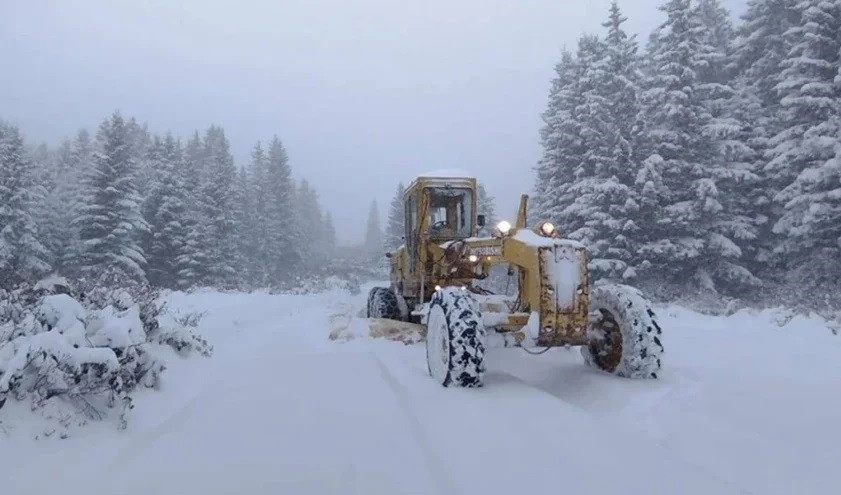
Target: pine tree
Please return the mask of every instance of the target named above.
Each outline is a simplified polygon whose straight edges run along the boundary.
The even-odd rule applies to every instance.
[[[574,200],[569,191],[570,180],[582,153],[579,124],[575,118],[576,96],[576,62],[570,52],[564,51],[560,61],[555,67],[556,75],[552,82],[547,108],[542,115],[544,124],[540,132],[542,155],[537,164],[537,181],[535,187],[534,211],[541,217],[552,221],[564,232],[570,231],[562,213],[563,209]]]
[[[323,263],[325,255],[324,235],[322,215],[316,191],[311,188],[307,180],[302,180],[296,195],[296,202],[297,216],[300,226],[298,234],[301,257],[301,270],[306,273],[310,273]]]
[[[594,36],[585,36],[580,40],[578,55],[577,85],[578,102],[574,114],[580,129],[582,152],[574,170],[568,190],[573,199],[562,211],[563,225],[570,237],[582,241],[591,252],[591,269],[595,277],[606,276],[619,276],[627,273],[630,254],[625,248],[626,243],[622,233],[628,223],[628,208],[634,204],[629,184],[620,182],[620,175],[626,178],[633,172],[627,155],[623,168],[619,168],[618,158],[622,158],[623,137],[619,125],[612,112],[608,96],[616,96],[611,93],[610,60],[605,43]]]
[[[51,208],[51,213],[49,217],[54,225],[64,227],[55,227],[66,237],[61,241],[61,245],[56,244],[55,250],[57,267],[62,269],[62,273],[72,277],[77,277],[81,275],[80,268],[82,264],[82,258],[83,248],[79,233],[79,226],[75,222],[85,205],[86,191],[86,184],[94,173],[93,162],[93,146],[88,130],[80,129],[71,145],[70,155],[66,164],[61,167],[65,170],[67,180],[58,182],[54,195],[55,208]]]
[[[378,258],[383,245],[383,234],[380,223],[379,208],[375,199],[371,204],[369,209],[369,213],[366,226],[366,231],[364,245],[365,252],[370,255],[374,256]]]
[[[31,175],[33,171],[24,154],[24,141],[17,128],[0,122],[0,288],[9,289],[23,282],[32,282],[51,268],[47,261],[49,254],[41,241],[36,223],[32,216],[34,201],[32,191],[36,184]]]
[[[484,232],[487,233],[491,231],[497,223],[496,206],[494,197],[489,195],[483,184],[478,184],[477,205],[477,215],[484,215],[485,219],[485,227],[480,229]]]
[[[770,141],[769,162],[765,169],[777,194],[773,198],[782,213],[772,230],[781,237],[776,252],[793,258],[795,266],[806,263],[819,254],[836,264],[841,250],[841,198],[841,143],[841,79],[839,75],[841,58],[841,0],[803,0],[795,6],[801,14],[802,22],[785,33],[792,47],[788,56],[780,64],[784,69],[776,88],[782,97],[780,101],[784,118],[784,128]]]
[[[127,126],[119,112],[115,112],[111,117],[102,122],[97,133],[98,150],[94,153],[92,174],[86,180],[85,204],[75,222],[79,228],[82,247],[81,260],[83,273],[94,278],[110,270],[116,271],[118,277],[136,281],[145,281],[145,259],[139,243],[139,235],[147,229],[140,210],[140,200],[134,183],[135,163],[131,148],[131,141]]]
[[[384,247],[387,252],[391,252],[397,249],[404,243],[405,229],[405,224],[404,197],[405,187],[401,181],[398,186],[390,205],[385,234],[385,243]]]
[[[198,131],[195,131],[184,147],[184,155],[183,174],[185,187],[186,207],[185,217],[183,221],[186,233],[186,240],[177,262],[181,268],[178,274],[178,287],[185,289],[195,287],[204,283],[209,279],[208,270],[209,253],[204,243],[207,236],[207,228],[208,222],[204,219],[205,211],[202,207],[204,199],[200,188],[206,172],[204,166],[204,149]]]
[[[241,170],[239,182],[243,217],[240,221],[244,233],[240,249],[244,257],[246,277],[251,285],[258,287],[265,287],[267,282],[267,264],[269,252],[268,246],[266,209],[267,191],[266,179],[267,159],[261,143],[257,142],[252,150],[250,163],[248,167]]]
[[[771,139],[785,128],[780,92],[776,88],[781,81],[782,63],[788,56],[792,46],[792,39],[784,33],[799,25],[801,15],[796,6],[800,0],[748,0],[748,9],[736,31],[733,52],[728,70],[734,77],[732,84],[740,101],[730,104],[738,109],[743,121],[749,124],[739,143],[749,146],[754,154],[754,170],[758,177],[748,195],[757,223],[757,237],[750,249],[750,256],[754,270],[762,270],[766,277],[772,268],[773,254],[778,240],[771,230],[776,220],[782,215],[781,209],[772,199],[784,184],[776,180],[764,168],[770,157]]]
[[[762,115],[756,116],[768,119],[779,112],[780,99],[776,86],[781,82],[782,62],[788,55],[791,48],[792,40],[784,34],[792,28],[800,25],[800,12],[796,7],[801,0],[747,0],[748,7],[742,22],[737,29],[731,70],[737,74],[741,83],[759,98]],[[761,125],[771,125],[769,136],[776,132],[771,122],[765,122]]]
[[[715,176],[715,143],[705,131],[710,122],[699,73],[706,66],[709,52],[699,34],[702,28],[697,12],[691,8],[689,0],[670,0],[661,8],[667,15],[667,20],[656,31],[657,42],[649,53],[651,72],[648,80],[646,94],[649,147],[653,152],[642,173],[658,177],[661,185],[653,189],[647,184],[654,181],[641,178],[639,182],[657,197],[645,198],[646,204],[660,204],[660,214],[653,215],[654,223],[645,225],[644,242],[638,249],[645,266],[650,266],[654,277],[673,275],[672,280],[681,284],[693,279],[700,287],[716,290],[714,277],[718,272],[726,271],[729,263],[741,256],[742,252],[722,228],[728,223]]]
[[[326,212],[324,218],[324,232],[325,246],[328,256],[332,257],[335,253],[337,242],[336,233],[330,212]]]
[[[752,132],[747,120],[745,95],[737,92],[730,82],[728,60],[732,57],[734,34],[729,12],[721,6],[719,0],[700,0],[694,11],[698,21],[695,31],[700,51],[697,61],[697,93],[706,111],[704,131],[714,148],[707,164],[709,178],[715,182],[714,187],[717,191],[715,200],[721,204],[721,211],[707,214],[708,244],[721,245],[734,254],[726,260],[721,260],[713,249],[710,266],[716,267],[713,274],[722,287],[728,286],[734,291],[760,283],[749,268],[751,259],[755,256],[758,226],[761,222],[753,205],[761,201],[756,195],[759,178],[755,171],[757,164],[756,152],[748,145]]]
[[[47,152],[39,151],[28,153],[35,170],[32,177],[39,185],[41,194],[35,194],[33,213],[39,220],[39,231],[42,242],[49,254],[48,263],[57,271],[63,271],[62,260],[68,243],[72,236],[72,230],[70,224],[73,218],[69,213],[64,203],[71,199],[63,193],[72,181],[70,165],[72,153],[72,142],[65,138],[56,150]]]
[[[199,206],[201,213],[200,228],[201,249],[206,250],[207,272],[204,282],[214,287],[231,288],[236,287],[238,275],[236,269],[238,260],[236,230],[235,192],[237,173],[229,150],[230,146],[223,129],[217,126],[212,126],[206,131],[203,143],[204,172],[199,190]]]
[[[187,240],[187,231],[184,221],[187,211],[188,201],[185,180],[183,155],[180,142],[168,133],[162,140],[159,136],[154,136],[149,152],[149,165],[154,173],[150,175],[149,193],[144,203],[144,217],[149,225],[149,231],[144,248],[148,265],[147,272],[149,282],[157,287],[178,288],[178,274],[185,269],[182,256]]]
[[[308,252],[308,230],[311,226],[306,225],[308,217],[301,217],[296,210],[300,206],[297,202],[294,182],[292,178],[288,155],[280,139],[275,135],[269,145],[266,163],[266,194],[265,204],[266,226],[265,254],[270,284],[276,285],[288,282],[301,265],[304,254]]]

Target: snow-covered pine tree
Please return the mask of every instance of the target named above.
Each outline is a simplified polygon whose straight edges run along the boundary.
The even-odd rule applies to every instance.
[[[782,97],[780,101],[784,118],[784,127],[771,141],[770,160],[765,169],[778,192],[773,199],[783,213],[772,228],[780,237],[776,251],[789,259],[789,268],[819,264],[829,269],[830,273],[819,269],[823,276],[838,277],[838,258],[841,253],[841,137],[841,21],[841,0],[803,0],[796,5],[801,14],[801,23],[787,31],[786,36],[792,46],[789,55],[779,64],[784,68],[776,88]]]
[[[280,139],[275,135],[269,144],[266,163],[265,180],[266,187],[265,202],[266,227],[264,244],[266,265],[269,285],[276,286],[288,283],[301,264],[304,254],[310,250],[304,238],[308,231],[305,221],[299,214],[294,181],[291,174],[288,155]]]
[[[325,249],[328,256],[332,258],[335,255],[337,242],[336,233],[332,218],[332,216],[329,211],[324,214],[324,229]]]
[[[206,210],[202,208],[203,200],[201,189],[201,185],[204,179],[205,169],[204,149],[199,133],[195,131],[184,147],[184,162],[181,171],[185,185],[186,209],[183,221],[186,233],[186,240],[177,262],[181,268],[178,274],[178,286],[185,289],[195,287],[203,283],[209,279],[208,268],[209,253],[203,241],[207,236],[208,223],[205,219]]]
[[[782,61],[788,57],[793,40],[784,34],[800,24],[800,11],[795,7],[800,0],[748,0],[748,8],[736,30],[734,50],[728,72],[734,75],[732,84],[740,100],[738,110],[742,115],[742,121],[751,124],[742,141],[756,153],[755,168],[758,178],[750,195],[751,206],[758,221],[758,236],[749,252],[754,269],[761,271],[763,279],[774,275],[772,252],[778,240],[771,230],[776,220],[783,212],[773,201],[773,197],[783,186],[763,169],[769,158],[770,139],[784,129],[784,119],[780,104],[781,95],[776,88],[781,81]]]
[[[477,202],[477,215],[485,215],[485,227],[478,229],[485,235],[489,234],[497,223],[496,206],[494,197],[488,194],[483,184],[479,183],[478,187]],[[401,215],[401,223],[400,227],[402,232],[403,226],[403,218]]]
[[[154,137],[148,154],[150,167],[153,173],[149,177],[149,192],[144,202],[144,217],[149,226],[149,231],[145,238],[144,252],[146,253],[148,281],[154,286],[174,289],[178,287],[178,274],[186,268],[182,256],[187,238],[187,231],[184,221],[187,211],[188,200],[183,169],[184,165],[181,143],[169,133],[162,139],[158,136]]]
[[[74,222],[78,226],[81,244],[80,262],[83,274],[93,279],[109,270],[128,281],[142,282],[146,280],[144,254],[139,243],[140,235],[148,228],[141,215],[141,202],[135,186],[135,161],[131,147],[131,138],[125,121],[118,111],[101,123],[96,137],[98,149],[93,153],[93,168],[85,183],[85,203]]]
[[[154,161],[150,154],[153,143],[153,137],[148,128],[147,124],[141,124],[137,122],[136,118],[130,117],[126,123],[127,128],[131,145],[131,152],[134,158],[135,164],[135,182],[138,193],[142,199],[150,193],[151,189],[154,185],[154,178],[156,174]]]
[[[301,259],[300,271],[302,275],[310,275],[319,267],[323,265],[325,256],[324,233],[322,215],[316,191],[312,189],[307,180],[302,180],[296,195],[296,214],[299,224],[299,236]]]
[[[245,167],[236,167],[236,174],[234,180],[232,205],[234,225],[234,242],[235,246],[232,264],[236,272],[233,282],[234,286],[240,290],[245,290],[255,286],[249,272],[253,267],[252,263],[253,259],[248,257],[251,247],[249,240],[251,229],[249,214],[250,210],[250,195],[248,174]]]
[[[639,199],[635,182],[646,154],[644,138],[645,129],[641,99],[643,77],[641,60],[636,35],[628,35],[623,26],[627,20],[615,0],[611,5],[608,18],[602,25],[608,30],[604,42],[605,69],[600,72],[601,79],[598,87],[607,104],[610,128],[608,137],[610,150],[610,165],[604,174],[604,189],[618,193],[610,202],[608,209],[610,221],[601,223],[604,238],[601,242],[608,262],[609,271],[601,271],[605,275],[621,276],[624,280],[635,278],[636,248],[638,244]]]
[[[200,184],[198,202],[201,215],[199,226],[200,248],[207,253],[206,275],[203,282],[213,287],[232,288],[237,285],[237,236],[235,194],[237,171],[230,153],[230,144],[222,128],[214,125],[207,129],[203,142],[203,173]]]
[[[795,7],[802,0],[748,0],[746,13],[742,17],[742,21],[737,28],[732,65],[729,70],[738,74],[741,83],[750,88],[751,93],[756,94],[761,102],[762,115],[756,115],[768,119],[779,112],[780,96],[775,87],[781,82],[782,67],[781,62],[788,57],[792,40],[784,35],[793,27],[800,25],[800,10]],[[765,123],[773,127],[769,130],[772,136],[776,131],[771,123]]]
[[[700,208],[707,213],[705,222],[711,235],[707,240],[708,245],[720,245],[735,254],[728,260],[719,260],[717,251],[712,249],[710,264],[714,269],[711,274],[721,286],[734,292],[760,283],[748,267],[757,249],[758,226],[761,222],[754,206],[761,201],[757,196],[759,176],[755,173],[758,158],[749,144],[752,134],[746,111],[750,102],[731,85],[728,63],[732,55],[734,34],[730,13],[722,7],[719,0],[700,0],[693,11],[698,20],[695,30],[700,50],[697,60],[697,93],[707,112],[704,130],[714,149],[706,172],[714,182],[718,191],[717,200],[721,206],[720,212]]]
[[[368,218],[366,224],[366,229],[364,245],[365,252],[372,257],[376,259],[380,258],[383,242],[383,232],[381,227],[379,209],[376,199],[370,203]]]
[[[9,290],[24,282],[31,282],[47,272],[50,268],[48,261],[49,253],[42,243],[32,212],[35,205],[32,191],[36,184],[31,175],[33,171],[24,154],[24,144],[22,136],[16,127],[0,122],[0,288]]]
[[[252,150],[250,163],[241,169],[239,183],[242,217],[239,222],[243,229],[240,247],[244,262],[245,277],[251,287],[265,287],[266,279],[265,235],[266,229],[265,198],[265,185],[266,155],[261,143],[257,142]]]
[[[387,253],[395,250],[404,243],[405,229],[404,197],[405,187],[401,181],[398,185],[390,204],[385,235],[385,243],[384,247]]]
[[[65,227],[56,227],[56,231],[61,230],[62,234],[67,236],[60,245],[56,243],[55,247],[56,261],[56,268],[65,275],[71,277],[77,277],[81,275],[80,271],[82,250],[81,241],[79,235],[79,226],[73,221],[79,216],[82,209],[85,205],[87,182],[94,172],[93,165],[93,146],[89,132],[85,129],[80,129],[71,145],[69,161],[61,167],[65,170],[67,180],[58,183],[52,199],[56,208],[50,208],[50,222]]]
[[[667,19],[656,31],[654,44],[648,55],[650,60],[645,101],[647,107],[648,145],[652,152],[643,168],[642,175],[659,176],[661,187],[653,180],[639,179],[643,189],[658,197],[645,199],[646,203],[662,205],[660,212],[647,212],[655,222],[639,226],[644,229],[644,243],[638,248],[645,267],[649,267],[652,277],[666,277],[679,284],[693,281],[702,288],[716,290],[714,277],[741,256],[741,251],[722,228],[728,221],[729,212],[724,210],[714,171],[715,143],[706,132],[710,119],[702,92],[699,71],[704,67],[708,50],[700,36],[700,19],[688,0],[669,0],[659,8],[666,13]]]
[[[586,36],[579,39],[577,91],[580,96],[573,115],[580,127],[582,151],[568,190],[573,200],[562,211],[569,237],[582,241],[589,248],[591,255],[590,269],[595,277],[619,277],[633,274],[628,268],[631,254],[626,248],[627,240],[622,233],[629,221],[629,211],[635,204],[630,185],[619,180],[622,175],[628,183],[631,173],[629,160],[621,169],[617,161],[617,151],[621,154],[621,141],[628,140],[620,135],[620,126],[617,119],[626,119],[626,116],[614,116],[608,96],[612,96],[610,68],[606,44],[595,36]],[[631,115],[631,121],[636,119],[637,115]]]
[[[576,96],[576,62],[570,52],[564,51],[560,60],[555,68],[556,75],[552,81],[547,108],[542,115],[544,124],[540,131],[542,153],[536,168],[536,176],[534,210],[540,217],[553,221],[562,232],[569,232],[570,228],[567,219],[562,216],[562,210],[575,199],[568,192],[573,173],[582,153],[579,124],[575,118]]]

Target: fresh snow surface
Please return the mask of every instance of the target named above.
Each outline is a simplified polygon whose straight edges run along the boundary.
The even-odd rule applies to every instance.
[[[529,229],[520,229],[514,234],[513,238],[530,246],[539,247],[551,247],[556,245],[574,248],[583,248],[583,245],[578,241],[567,239],[559,239],[542,236]]]
[[[582,278],[581,270],[582,262],[578,254],[574,249],[564,246],[560,246],[552,250],[545,250],[541,252],[541,261],[556,298],[556,303],[559,309],[567,309],[572,308],[575,302],[576,291]]]
[[[474,178],[475,176],[467,171],[456,169],[441,169],[422,173],[417,175],[417,177],[442,178]]]
[[[328,341],[332,312],[345,312],[345,320],[361,330],[366,324],[353,314],[364,305],[367,290],[354,297],[339,291],[307,296],[204,292],[170,295],[171,308],[207,312],[199,327],[217,349],[210,359],[171,359],[160,390],[139,392],[125,432],[95,421],[66,440],[51,437],[33,441],[27,405],[11,403],[0,410],[0,491],[4,494],[307,494],[460,494],[545,493],[600,494],[841,494],[841,479],[837,475],[841,453],[841,341],[819,319],[788,318],[782,312],[741,312],[729,317],[710,317],[677,307],[659,309],[666,349],[663,377],[657,380],[627,380],[586,368],[577,349],[554,349],[535,357],[519,349],[490,349],[484,388],[466,390],[441,388],[427,374],[423,346],[361,337],[345,341]]]

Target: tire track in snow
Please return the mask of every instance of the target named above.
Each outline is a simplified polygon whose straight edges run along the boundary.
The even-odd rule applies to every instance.
[[[113,473],[116,469],[121,468],[123,464],[131,461],[137,458],[150,449],[161,437],[170,432],[176,427],[183,424],[194,414],[194,410],[202,399],[208,395],[211,390],[207,387],[203,387],[202,391],[195,395],[185,404],[179,408],[171,415],[139,439],[131,442],[116,453],[103,471],[105,473]]]
[[[423,431],[423,427],[413,409],[408,390],[399,381],[375,352],[370,352],[381,372],[383,378],[395,396],[400,407],[403,411],[409,424],[409,429],[416,442],[420,447],[426,461],[427,470],[432,476],[436,488],[435,493],[455,495],[461,493],[456,486],[448,469],[441,459],[436,453]]]
[[[651,442],[661,449],[670,453],[674,459],[684,465],[692,468],[698,473],[734,490],[734,491],[743,495],[757,495],[752,491],[746,488],[736,481],[715,471],[706,465],[690,460],[673,448],[662,438],[650,437]],[[505,381],[518,384],[550,397],[583,414],[594,415],[594,412],[583,407],[578,406],[566,400],[555,392],[540,385],[532,382],[508,371],[496,370],[485,381],[496,380]],[[649,438],[638,432],[628,429],[618,421],[604,417],[598,420],[618,434],[625,434],[634,439]],[[667,397],[675,391],[673,386],[662,392],[663,396]]]

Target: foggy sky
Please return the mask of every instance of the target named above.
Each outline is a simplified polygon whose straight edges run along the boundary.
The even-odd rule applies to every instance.
[[[238,165],[244,164],[254,143],[278,135],[287,148],[295,177],[308,179],[317,189],[321,202],[331,213],[341,242],[361,242],[370,200],[378,199],[383,220],[397,181],[408,181],[415,174],[442,167],[470,170],[496,198],[500,215],[512,215],[520,192],[529,192],[534,181],[532,169],[540,154],[538,130],[555,64],[564,45],[572,50],[583,32],[600,32],[611,0],[431,0],[404,2],[392,0],[177,0],[87,1],[0,0],[0,118],[19,125],[29,141],[56,143],[84,126],[94,132],[98,123],[115,109],[149,124],[151,130],[185,136],[214,124],[225,127]],[[662,0],[620,0],[629,31],[640,33],[642,42],[663,17],[656,7]],[[724,0],[730,8],[741,14],[746,0]]]

